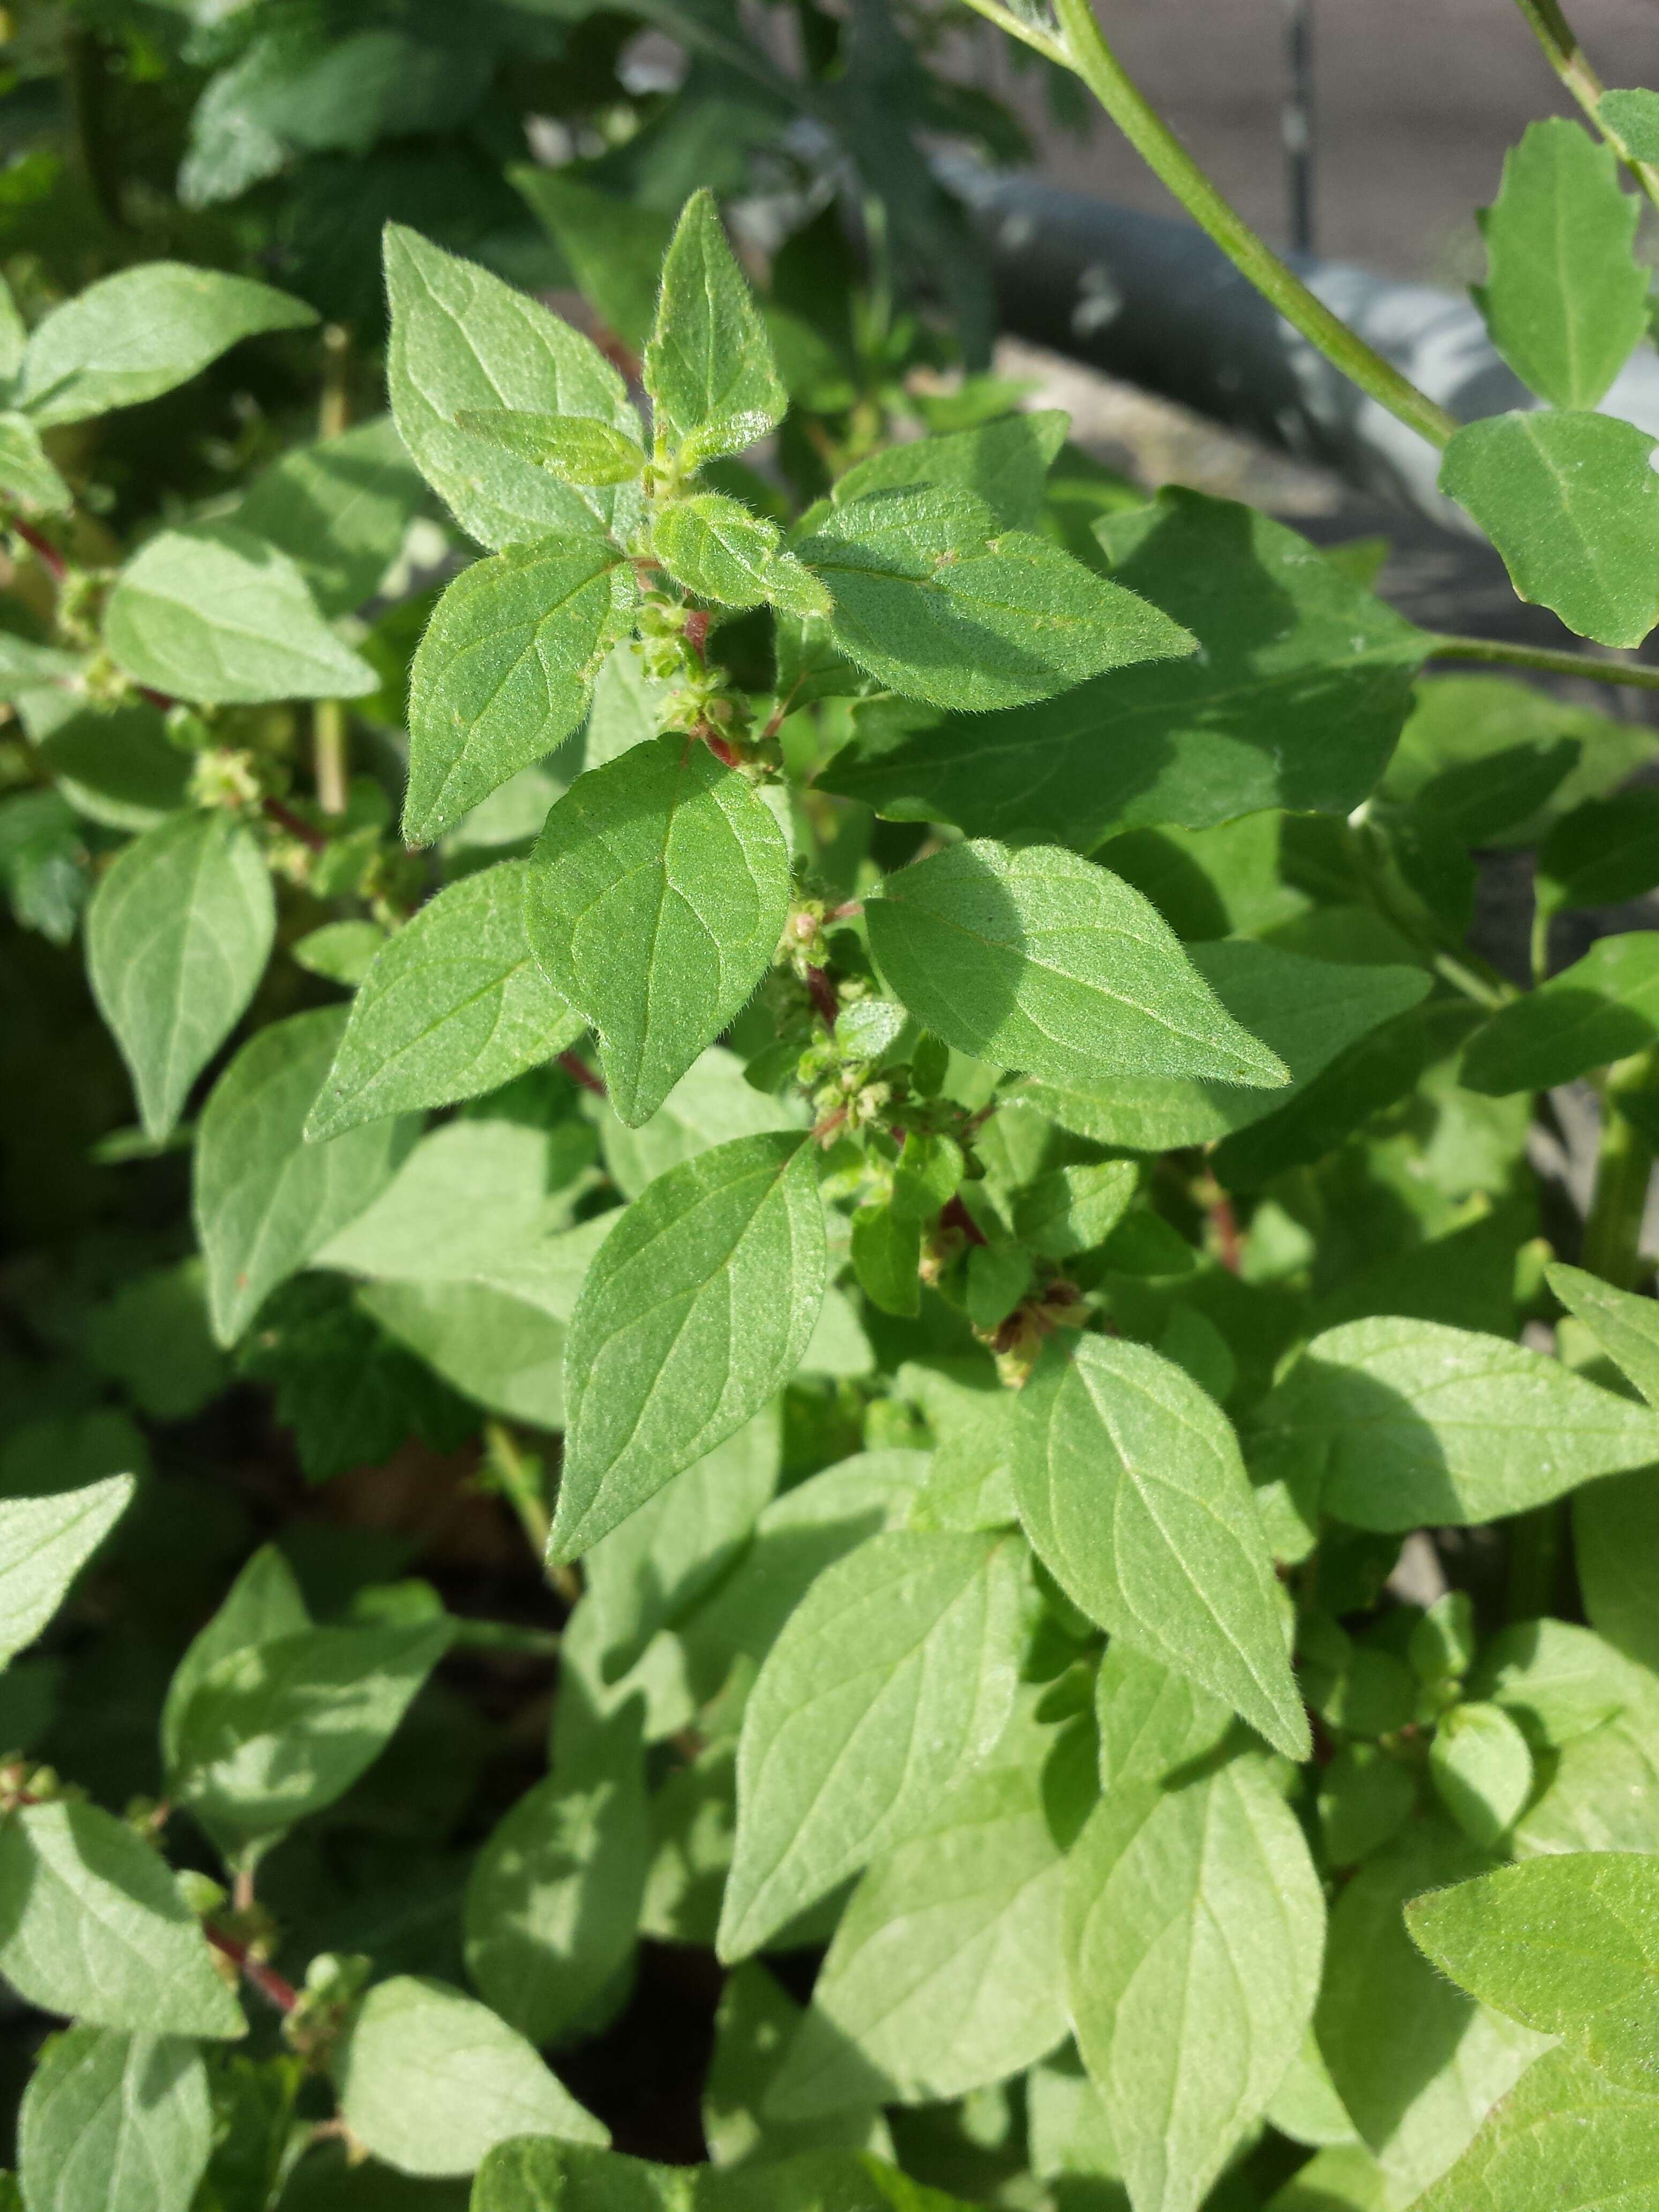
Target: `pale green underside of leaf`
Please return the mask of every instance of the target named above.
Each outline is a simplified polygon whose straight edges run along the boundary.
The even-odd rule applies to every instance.
[[[16,501],[47,514],[64,514],[73,507],[73,495],[45,451],[34,425],[22,414],[0,412],[0,489]]]
[[[137,1487],[134,1475],[124,1473],[58,1495],[10,1499],[0,1504],[0,1668],[34,1640],[52,1620],[76,1576],[130,1504]]]
[[[371,598],[403,547],[409,524],[425,502],[425,488],[388,415],[382,415],[328,438],[289,451],[257,477],[235,510],[234,519],[244,529],[276,546],[300,568],[320,610],[329,617],[353,612]]]
[[[1650,1406],[1659,1407],[1659,1307],[1653,1300],[1623,1291],[1581,1269],[1557,1263],[1547,1270],[1550,1290],[1591,1332]]]
[[[832,595],[829,633],[840,651],[902,696],[956,709],[1007,708],[1049,697],[1110,669],[1188,654],[1194,642],[1184,628],[1129,591],[1085,568],[1047,538],[1000,528],[988,507],[964,490],[926,485],[873,493],[831,510],[794,550]]]
[[[720,1920],[718,1950],[727,1961],[746,1955],[878,1853],[904,1840],[932,1815],[943,1784],[988,1750],[1005,1725],[1013,1698],[1019,1634],[1022,1547],[1006,1535],[941,1533],[878,1534],[823,1573],[790,1617],[768,1656],[746,1708],[739,1750],[738,1839]]]
[[[342,2113],[357,2139],[374,2156],[405,2174],[435,2177],[471,2175],[493,2145],[514,2137],[542,2135],[603,2146],[608,2131],[573,2099],[530,2045],[489,2008],[437,1981],[400,1975],[372,1989],[333,2064]]]
[[[340,1048],[305,1127],[313,1142],[386,1115],[481,1096],[573,1045],[583,1032],[583,1020],[556,994],[532,956],[524,920],[528,863],[509,860],[450,885],[418,912],[379,952],[352,1004]]]
[[[388,1182],[417,1131],[409,1120],[380,1121],[313,1146],[304,1143],[304,1125],[339,1046],[347,1016],[343,1008],[300,1014],[264,1029],[241,1049],[215,1087],[203,1112],[196,1141],[193,1202],[198,1239],[208,1266],[210,1310],[220,1342],[234,1343],[270,1291],[302,1267]]]
[[[1285,526],[1246,507],[1182,489],[1165,490],[1156,502],[1100,526],[1116,580],[1198,638],[1199,654],[1105,674],[1048,702],[989,716],[908,718],[910,732],[865,738],[864,709],[854,717],[855,738],[818,780],[894,818],[950,821],[972,835],[1060,843],[1089,853],[1113,828],[1174,822],[1198,829],[1272,807],[1346,813],[1372,790],[1399,736],[1425,650],[1425,637]]]
[[[1231,1018],[1287,1067],[1291,1082],[1275,1090],[1212,1081],[1123,1074],[1082,1089],[1034,1081],[1021,1094],[1057,1122],[1095,1141],[1149,1152],[1215,1141],[1266,1119],[1290,1103],[1343,1051],[1383,1023],[1421,1002],[1431,986],[1427,972],[1410,967],[1327,963],[1243,939],[1186,947],[1187,957]]]
[[[1659,2212],[1659,2100],[1621,2089],[1565,2046],[1540,2056],[1492,2111],[1462,2155],[1414,2203],[1413,2212]]]
[[[464,570],[441,599],[410,666],[410,775],[402,826],[410,842],[430,843],[515,773],[549,755],[578,726],[588,711],[599,670],[625,628],[635,596],[632,574],[617,547],[601,536],[569,534],[514,546]]]
[[[1061,1934],[1064,1859],[1050,1830],[1037,1771],[1027,1767],[969,1777],[949,1796],[921,1833],[884,1855],[866,1872],[842,1917],[805,2013],[769,2097],[766,2109],[783,2118],[805,2119],[864,2101],[919,2103],[957,2097],[1035,2064],[1067,2033]]]
[[[1103,2102],[1136,2212],[1194,2212],[1231,2151],[1265,2110],[1301,2045],[1319,1986],[1325,1919],[1324,1899],[1299,1826],[1255,1754],[1245,1754],[1176,1790],[1145,1785],[1108,1793],[1070,1853],[1066,1870],[1066,1938],[1072,2012],[1080,2049]]]
[[[573,1559],[757,1413],[799,1364],[818,1316],[827,1275],[826,1236],[813,1150],[801,1136],[786,1133],[740,1139],[698,1155],[666,1173],[623,1214],[590,1267],[571,1325],[565,1363],[568,1431],[551,1547],[556,1559]]]
[[[376,689],[379,679],[369,665],[343,644],[324,620],[299,569],[286,555],[234,524],[222,522],[161,532],[147,542],[122,570],[104,610],[103,641],[112,659],[135,682],[167,695],[208,704],[255,704],[292,698],[356,697]]]
[[[1224,1414],[1182,1370],[1144,1346],[1091,1335],[1060,1340],[1048,1348],[1019,1398],[1014,1426],[1013,1474],[1022,1521],[1037,1553],[1070,1598],[1091,1618],[1228,1704],[1289,1757],[1307,1756],[1308,1729],[1287,1656],[1267,1547],[1236,1437]]]
[[[1498,548],[1520,598],[1550,608],[1579,635],[1612,647],[1639,645],[1659,618],[1659,480],[1650,464],[1655,439],[1626,422],[1579,410],[1509,413],[1468,424],[1454,434],[1441,466],[1440,488],[1470,513]]]
[[[189,2212],[213,2142],[213,2117],[205,2069],[198,2047],[185,2037],[125,2033],[82,2025],[56,2039],[46,2049],[23,2097],[18,2118],[19,2177],[27,2212]]]
[[[1423,1525],[1473,1525],[1526,1510],[1601,1476],[1659,1459],[1659,1415],[1578,1377],[1553,1358],[1495,1337],[1424,1321],[1380,1316],[1345,1324],[1317,1336],[1259,1415],[1261,1449],[1251,1451],[1258,1480],[1280,1471],[1334,1516],[1355,1527],[1400,1532]]]
[[[171,1133],[191,1084],[245,1011],[264,971],[276,932],[275,901],[263,856],[251,832],[226,815],[186,813],[165,821],[125,848],[100,881],[87,920],[88,965],[94,994],[132,1073],[145,1133],[155,1141]]]
[[[1632,254],[1639,203],[1622,190],[1613,150],[1594,142],[1578,123],[1553,118],[1532,123],[1505,160],[1502,191],[1481,222],[1490,274],[1475,295],[1498,349],[1524,383],[1558,408],[1595,408],[1645,331],[1648,274]]]
[[[772,963],[788,914],[789,854],[775,817],[748,781],[691,739],[671,735],[638,746],[580,778],[552,810],[535,851],[526,912],[532,946],[554,988],[595,1030],[611,1106],[629,1127],[643,1123],[749,999]]]
[[[393,418],[414,462],[470,534],[491,549],[537,539],[557,532],[614,528],[625,536],[637,520],[639,500],[634,487],[579,492],[489,439],[459,429],[454,418],[465,410],[505,409],[557,415],[589,415],[636,439],[640,428],[620,377],[591,343],[540,306],[475,264],[447,252],[412,231],[392,223],[386,235],[386,266],[392,319],[386,380]]]
[[[267,331],[304,327],[316,321],[315,311],[296,298],[248,279],[172,261],[156,261],[131,268],[95,283],[50,313],[29,337],[15,400],[40,427],[78,420],[151,398],[190,379],[239,339]]]
[[[87,1803],[54,1802],[23,1808],[0,1826],[0,1972],[21,1996],[46,2011],[100,2026],[137,2032],[235,2039],[246,2033],[240,2008],[216,1972],[198,1921],[179,1897],[169,1869],[155,1850],[111,1814]]]
[[[605,1168],[627,1199],[638,1197],[655,1177],[715,1144],[740,1136],[804,1127],[807,1117],[798,1101],[761,1093],[745,1080],[743,1061],[720,1046],[712,1046],[695,1060],[655,1113],[636,1128],[629,1128],[611,1110],[601,1110],[598,1118]]]
[[[1060,1085],[1083,1085],[1123,1076],[1189,1076],[1273,1089],[1285,1083],[1284,1065],[1228,1015],[1152,904],[1121,878],[1057,847],[1012,851],[986,840],[957,844],[890,877],[866,908],[872,952],[889,988],[928,1029],[959,1049],[997,1066],[1019,1068]]]

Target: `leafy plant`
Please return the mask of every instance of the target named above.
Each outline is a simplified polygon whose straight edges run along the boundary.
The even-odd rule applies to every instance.
[[[27,151],[0,210],[5,262],[0,857],[11,908],[0,982],[9,1255],[0,1279],[0,1952],[16,2116],[9,2191],[27,2212],[1406,2212],[1647,2203],[1659,2134],[1659,1320],[1642,1232],[1659,1124],[1659,936],[1604,909],[1659,888],[1648,730],[1454,665],[1503,662],[1653,689],[1645,664],[1425,632],[1281,523],[1192,490],[1143,498],[981,366],[988,302],[918,131],[1014,143],[998,112],[932,72],[933,18],[801,7],[793,76],[724,11],[295,7],[138,12],[108,4],[27,24],[5,105]],[[1484,314],[1540,406],[1459,427],[1346,331],[1224,205],[1128,80],[1084,4],[973,3],[1050,70],[1081,80],[1284,315],[1419,434],[1528,595],[1601,646],[1635,646],[1659,616],[1649,438],[1603,406],[1649,322],[1631,179],[1659,191],[1659,95],[1601,90],[1551,0],[1521,6],[1592,123],[1533,125],[1487,216]],[[1474,927],[1480,867],[1495,853],[1534,884],[1529,945]],[[764,251],[734,249],[717,201],[760,180],[799,188]],[[643,91],[629,40],[644,21],[690,58],[678,92]],[[1559,1174],[1591,1096],[1600,1126],[1586,1218]],[[561,119],[560,159],[519,167],[525,115]]]

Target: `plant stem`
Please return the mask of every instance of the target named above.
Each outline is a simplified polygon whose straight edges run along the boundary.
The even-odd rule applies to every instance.
[[[1534,883],[1534,906],[1529,942],[1531,975],[1534,988],[1548,978],[1550,925],[1553,910],[1540,898]]]
[[[551,1520],[542,1490],[539,1462],[522,1452],[507,1424],[490,1419],[483,1429],[489,1468],[503,1494],[514,1508],[537,1555],[544,1559],[550,1534]]]
[[[210,1944],[234,1965],[246,1980],[280,2011],[290,2014],[299,2004],[299,1993],[287,1979],[252,1954],[249,1947],[207,1922],[203,1929]]]
[[[1154,173],[1259,292],[1338,368],[1389,411],[1437,448],[1445,447],[1459,427],[1456,421],[1341,322],[1248,225],[1202,170],[1127,74],[1099,28],[1089,0],[1055,0],[1060,38],[1024,25],[998,0],[967,0],[978,13],[1079,76]]]
[[[1636,663],[1604,659],[1585,653],[1557,648],[1536,647],[1489,640],[1436,635],[1432,639],[1428,659],[1525,668],[1617,686],[1659,690],[1659,669]]]
[[[1639,1244],[1654,1158],[1652,1148],[1619,1106],[1621,1097],[1651,1085],[1656,1073],[1654,1048],[1609,1068],[1601,1090],[1601,1130],[1595,1191],[1584,1234],[1582,1261],[1586,1269],[1620,1289],[1634,1288],[1641,1271]]]
[[[342,700],[326,699],[316,702],[313,714],[313,775],[318,803],[325,816],[340,816],[346,811],[349,788],[348,710]],[[319,439],[337,437],[349,428],[351,416],[350,391],[351,343],[349,332],[338,323],[329,323],[322,331],[323,373],[318,423]]]
[[[1650,200],[1659,206],[1659,166],[1633,158],[1620,136],[1602,121],[1598,108],[1605,87],[1582,49],[1557,0],[1516,0],[1522,15],[1534,32],[1547,58],[1564,86],[1603,139],[1625,164]]]
[[[562,1640],[557,1632],[519,1624],[452,1615],[454,1625],[454,1648],[497,1651],[529,1657],[550,1658],[558,1656]]]

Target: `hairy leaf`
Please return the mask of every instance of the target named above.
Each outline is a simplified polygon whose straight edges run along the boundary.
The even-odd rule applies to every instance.
[[[264,969],[275,934],[275,903],[264,860],[251,832],[228,815],[189,813],[168,819],[126,847],[101,878],[87,917],[88,964],[94,994],[131,1071],[145,1133],[157,1142],[171,1133],[192,1082],[244,1012]]]
[[[1550,608],[1578,634],[1608,646],[1637,647],[1659,620],[1659,483],[1650,463],[1656,440],[1629,423],[1601,414],[1567,410],[1504,413],[1462,427],[1448,445],[1440,471],[1440,488],[1466,508],[1496,544],[1520,598]]]
[[[658,509],[652,528],[652,550],[677,580],[698,597],[737,608],[756,607],[768,601],[801,617],[828,615],[830,605],[829,592],[793,556],[783,550],[778,526],[750,512],[737,501],[712,492],[674,501]]]
[[[1415,2212],[1659,2212],[1659,2100],[1620,2087],[1565,2047],[1540,2057],[1491,2113],[1462,2157],[1416,2201]]]
[[[1557,408],[1595,408],[1645,331],[1649,276],[1632,252],[1639,204],[1620,188],[1616,157],[1576,122],[1552,118],[1532,123],[1505,159],[1500,196],[1481,219],[1490,275],[1475,294],[1497,348],[1525,384]]]
[[[550,753],[586,715],[599,670],[627,624],[635,599],[633,574],[617,545],[599,534],[570,532],[509,548],[464,570],[445,592],[416,652],[410,672],[409,780],[403,829],[410,842],[429,843],[514,774]]]
[[[1091,1334],[1051,1345],[1020,1396],[1014,1424],[1013,1474],[1022,1521],[1038,1555],[1071,1599],[1091,1619],[1225,1702],[1290,1757],[1307,1756],[1307,1726],[1289,1663],[1267,1547],[1236,1438],[1224,1414],[1181,1369],[1146,1347]]]
[[[64,514],[74,507],[73,495],[45,450],[38,430],[27,416],[10,411],[0,412],[0,489],[13,499],[46,514]]]
[[[999,1066],[1022,1068],[1056,1084],[1077,1085],[1123,1075],[1190,1076],[1269,1088],[1284,1085],[1287,1071],[1226,1012],[1151,904],[1119,878],[1059,848],[1009,848],[979,840],[953,846],[889,878],[866,910],[873,954],[891,990],[929,1030],[960,1050]]]
[[[162,693],[209,704],[254,704],[291,698],[356,697],[376,690],[379,678],[368,663],[345,646],[325,622],[298,567],[285,554],[235,524],[221,523],[160,531],[124,567],[104,610],[103,642],[114,661],[138,684]]]
[[[781,420],[787,403],[762,319],[726,238],[714,197],[705,189],[692,195],[682,213],[665,258],[655,324],[644,353],[644,379],[655,410],[657,437],[687,470],[756,443]]]
[[[856,464],[836,482],[831,495],[840,506],[873,492],[922,485],[962,489],[985,502],[1000,528],[1031,531],[1041,526],[1047,473],[1065,441],[1069,418],[1058,409],[1011,413],[976,427],[888,446]]]
[[[584,1023],[553,989],[532,954],[524,917],[529,864],[509,860],[463,879],[442,891],[381,946],[352,1003],[339,1050],[306,1123],[307,1137],[313,1143],[386,1115],[481,1096],[576,1042]]]
[[[27,2212],[188,2212],[210,2160],[214,2123],[205,2070],[198,2045],[185,2039],[79,2026],[48,2042],[23,2097],[18,2117],[19,2177]]]
[[[799,1364],[818,1316],[827,1273],[825,1231],[812,1148],[800,1136],[781,1133],[737,1139],[670,1170],[624,1212],[592,1261],[572,1320],[567,1356],[568,1436],[552,1542],[555,1559],[574,1559],[754,1415]]]
[[[550,472],[562,482],[578,486],[603,486],[633,481],[642,474],[647,460],[643,449],[631,435],[594,417],[475,409],[463,410],[457,419],[459,428],[486,438]]]
[[[624,1123],[637,1127],[663,1103],[674,1085],[746,1002],[772,962],[788,914],[789,854],[774,817],[744,777],[720,764],[702,744],[672,735],[637,746],[580,778],[553,809],[536,848],[526,909],[532,946],[554,988],[596,1030],[610,1100]]]
[[[21,1997],[46,2010],[97,2026],[142,2033],[234,2039],[246,2033],[240,2006],[215,1969],[207,1942],[161,1858],[127,1826],[89,1802],[58,1802],[24,1807],[0,1823],[0,1972]]]
[[[380,1121],[308,1146],[302,1137],[306,1121],[341,1042],[345,1010],[327,1009],[294,1016],[262,1030],[241,1049],[215,1087],[201,1117],[196,1144],[193,1202],[197,1230],[209,1272],[210,1302],[216,1336],[225,1345],[236,1341],[270,1291],[302,1267],[389,1182],[416,1131],[408,1121]]]
[[[1491,1095],[1548,1088],[1644,1048],[1659,1036],[1659,938],[1648,932],[1600,938],[1581,959],[1526,995],[1501,1008],[1474,1035],[1465,1049],[1459,1077],[1466,1087]]]
[[[1020,1628],[1021,1547],[1005,1534],[933,1533],[878,1534],[823,1573],[787,1621],[766,1660],[746,1708],[739,1751],[738,1838],[717,1940],[722,1959],[743,1958],[881,1850],[903,1841],[931,1817],[942,1784],[991,1747],[1006,1720],[1013,1696]]]
[[[57,1612],[75,1578],[131,1504],[137,1486],[133,1474],[123,1474],[52,1496],[11,1498],[0,1504],[0,1666],[4,1666],[40,1635]]]
[[[1108,1791],[1072,1850],[1066,1875],[1066,1941],[1071,2008],[1080,2050],[1102,2099],[1137,2212],[1194,2212],[1233,2148],[1266,2108],[1301,2046],[1319,1985],[1325,1923],[1324,1900],[1300,1828],[1255,1754],[1246,1754],[1176,1789],[1142,1785]]]
[[[424,502],[424,488],[389,416],[381,416],[331,437],[289,451],[257,478],[234,512],[240,527],[276,546],[300,568],[319,607],[329,617],[354,612],[370,599],[402,550],[408,526]]]

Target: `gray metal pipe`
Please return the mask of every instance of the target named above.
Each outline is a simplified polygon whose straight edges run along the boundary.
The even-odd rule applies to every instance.
[[[939,165],[951,187],[967,203],[990,253],[1003,327],[1330,469],[1359,489],[1468,532],[1474,525],[1435,489],[1438,457],[1431,447],[1355,386],[1269,307],[1201,231],[1184,222],[1139,213],[1022,177],[994,176],[972,161],[949,157]],[[1344,264],[1293,255],[1292,264],[1327,307],[1432,398],[1463,421],[1535,404],[1491,344],[1480,313],[1468,299],[1427,285],[1389,280]],[[1620,374],[1602,407],[1659,437],[1659,356],[1644,346]]]

